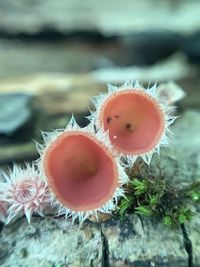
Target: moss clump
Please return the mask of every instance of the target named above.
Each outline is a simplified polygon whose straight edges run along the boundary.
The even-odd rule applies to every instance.
[[[190,206],[192,201],[196,201],[200,200],[200,181],[196,181],[196,182],[182,189],[179,189],[175,187],[170,185],[163,177],[157,177],[152,176],[148,177],[132,178],[127,188],[127,193],[125,198],[121,199],[118,212],[121,216],[127,213],[135,213],[147,216],[153,216],[160,220],[166,225],[175,225],[182,224],[186,222],[191,220],[193,216]]]

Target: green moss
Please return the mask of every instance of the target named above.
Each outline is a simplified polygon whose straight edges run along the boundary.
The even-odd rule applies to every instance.
[[[186,187],[181,189],[175,187],[170,185],[163,177],[156,177],[150,176],[148,177],[132,178],[127,188],[127,193],[125,198],[121,199],[118,212],[122,216],[126,213],[135,213],[147,216],[153,216],[162,221],[164,225],[173,226],[181,224],[191,220],[193,216],[193,214],[190,208],[192,202],[196,202],[200,200],[200,181],[197,181]]]

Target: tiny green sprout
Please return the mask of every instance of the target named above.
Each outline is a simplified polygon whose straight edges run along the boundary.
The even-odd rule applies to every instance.
[[[178,220],[180,224],[182,224],[186,222],[187,221],[187,217],[183,214],[179,214],[178,216]]]
[[[124,215],[127,210],[133,205],[134,201],[134,199],[130,197],[127,197],[122,199],[120,204],[119,207],[119,212],[120,216]]]
[[[186,215],[188,221],[191,221],[194,216],[194,213],[190,210],[189,209]]]
[[[194,190],[193,193],[192,191],[190,195],[193,201],[197,201],[200,200],[200,191],[195,192]]]
[[[130,182],[133,187],[134,191],[135,189],[134,195],[137,196],[138,196],[145,193],[147,190],[147,183],[144,179],[140,180],[136,178],[134,179]]]
[[[140,207],[135,208],[135,212],[142,215],[149,216],[153,215],[153,214],[152,210],[148,207],[142,206],[138,206]]]
[[[157,195],[153,195],[151,196],[150,194],[149,199],[150,205],[152,205],[152,206],[157,204],[158,202],[158,196]]]
[[[164,216],[162,222],[163,220],[163,224],[168,226],[172,225],[172,218],[171,217],[167,215],[168,216]]]
[[[188,186],[185,190],[185,192],[186,196],[190,197],[193,201],[199,201],[200,199],[200,181],[198,180],[194,182]]]
[[[179,219],[180,216],[182,217],[181,219],[183,220],[183,217],[184,215],[186,219],[185,221],[191,221],[191,219],[192,219],[194,215],[192,211],[188,208],[182,208],[180,211],[179,218],[178,216],[179,220],[180,223],[180,218]]]

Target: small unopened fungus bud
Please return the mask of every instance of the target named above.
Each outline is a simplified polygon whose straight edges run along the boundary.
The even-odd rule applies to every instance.
[[[1,187],[0,196],[0,201],[5,204],[3,206],[7,208],[4,221],[6,224],[13,220],[12,219],[16,218],[20,215],[25,215],[30,224],[32,214],[36,213],[43,216],[43,211],[49,204],[50,198],[48,192],[47,185],[44,180],[42,180],[38,170],[36,170],[35,167],[27,164],[25,168],[21,168],[15,165],[14,164],[13,170],[8,173],[9,174],[3,173],[5,181],[0,183],[0,189]]]
[[[41,157],[40,165],[48,183],[51,191],[59,207],[59,214],[64,214],[67,218],[70,214],[73,220],[78,218],[80,222],[84,220],[91,215],[97,215],[98,211],[109,213],[116,208],[118,197],[123,196],[123,191],[121,187],[128,179],[126,174],[117,159],[114,155],[110,147],[108,138],[106,134],[99,131],[96,134],[91,126],[81,129],[72,117],[72,119],[64,131],[57,131],[43,135],[46,142],[45,146],[40,149]]]
[[[93,102],[97,110],[91,114],[90,118],[97,126],[97,128],[103,128],[104,131],[108,131],[110,140],[114,148],[120,155],[125,157],[130,164],[132,165],[137,157],[140,156],[148,163],[150,162],[152,156],[155,151],[159,152],[159,148],[168,144],[168,139],[167,134],[169,125],[174,121],[175,117],[171,116],[171,111],[174,109],[159,101],[156,85],[151,88],[145,89],[138,83],[128,82],[119,87],[111,86],[109,85],[107,94],[103,94],[95,97]]]

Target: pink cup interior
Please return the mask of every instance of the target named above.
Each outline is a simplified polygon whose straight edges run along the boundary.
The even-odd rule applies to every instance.
[[[109,130],[110,139],[114,146],[120,151],[127,154],[140,154],[148,152],[156,146],[159,141],[164,130],[164,119],[163,114],[160,108],[154,99],[151,98],[148,94],[141,91],[132,90],[127,90],[115,94],[108,98],[101,111],[100,120],[103,124],[104,130]]]
[[[49,148],[45,156],[45,172],[51,187],[57,197],[66,207],[76,211],[85,211],[99,208],[108,201],[112,197],[117,185],[117,173],[114,160],[104,147],[103,147],[91,137],[88,137],[87,133],[72,132],[70,133],[63,133]]]

